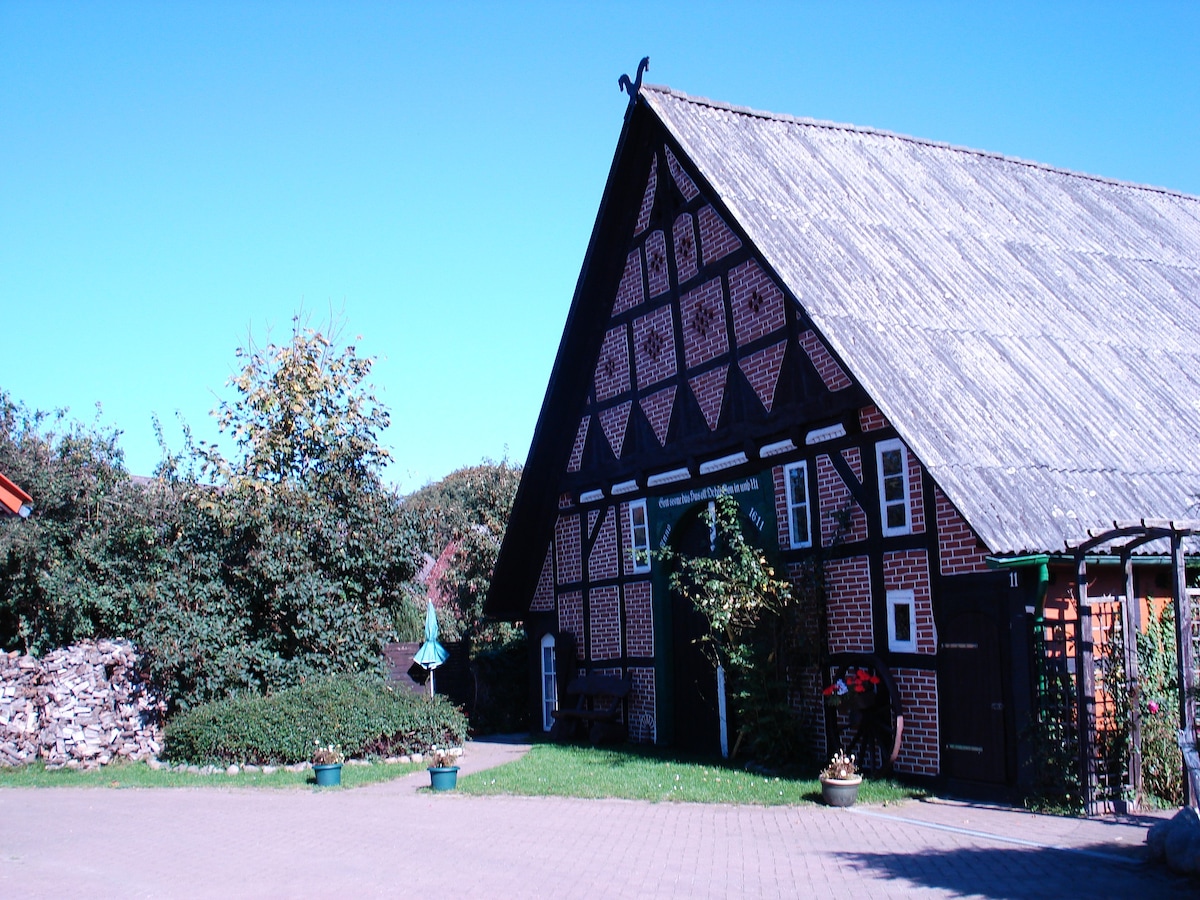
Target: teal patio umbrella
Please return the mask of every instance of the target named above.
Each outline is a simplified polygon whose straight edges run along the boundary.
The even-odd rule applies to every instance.
[[[433,670],[445,662],[448,657],[449,653],[437,640],[439,631],[434,604],[429,599],[427,607],[424,632],[425,640],[414,657],[414,662],[421,666],[429,671],[429,683],[431,697],[434,691],[433,678]]]

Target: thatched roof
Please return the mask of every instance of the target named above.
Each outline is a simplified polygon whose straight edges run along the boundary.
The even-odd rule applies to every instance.
[[[641,96],[818,327],[827,341],[994,554],[1063,549],[1063,542],[1117,519],[1186,517],[1200,494],[1200,198],[1063,171],[1042,165],[873,130],[739,109],[662,88],[643,88]]]
[[[1200,494],[1200,198],[875,130],[736,108],[659,87],[642,87],[625,121],[494,577],[487,607],[496,615],[520,616],[532,595],[556,517],[559,484],[624,263],[626,243],[641,202],[646,148],[666,135],[676,154],[729,223],[746,238],[811,319],[827,346],[891,423],[994,555],[1055,552],[1116,520],[1195,518]]]

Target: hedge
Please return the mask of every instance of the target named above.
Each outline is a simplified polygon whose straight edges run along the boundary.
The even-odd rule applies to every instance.
[[[466,739],[467,721],[463,712],[440,696],[432,698],[388,685],[378,677],[362,675],[327,676],[265,696],[243,696],[205,704],[174,717],[165,727],[164,756],[172,761],[199,764],[291,764],[309,759],[316,745],[336,745],[349,757],[384,756],[423,752],[434,746],[458,746]]]

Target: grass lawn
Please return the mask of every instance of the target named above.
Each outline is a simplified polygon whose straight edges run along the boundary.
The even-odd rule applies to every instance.
[[[816,778],[766,776],[724,766],[711,760],[699,761],[649,749],[631,748],[604,749],[537,743],[525,757],[500,767],[458,779],[459,792],[474,795],[505,794],[691,802],[778,805],[820,802],[820,784]],[[861,803],[887,803],[925,795],[924,791],[888,780],[864,781],[858,797]]]
[[[176,770],[154,770],[144,763],[111,763],[96,770],[47,769],[37,763],[15,768],[0,768],[0,789],[8,787],[176,788],[292,788],[315,787],[315,777],[311,770],[289,772],[281,769],[271,774],[241,772],[231,776],[223,772],[205,775]],[[425,768],[427,763],[394,764],[377,762],[368,766],[344,765],[342,771],[342,788],[351,788],[394,779]],[[339,788],[323,788],[320,790],[335,790]]]
[[[722,765],[719,761],[692,759],[649,748],[602,749],[537,743],[525,757],[494,769],[458,778],[458,792],[472,795],[507,794],[688,802],[782,805],[820,802],[820,785],[816,777],[765,776]],[[0,787],[179,788],[257,788],[280,789],[316,788],[312,770],[300,772],[277,771],[269,775],[258,772],[195,774],[178,770],[154,770],[144,763],[114,763],[97,770],[46,769],[39,763],[16,768],[0,768]],[[398,778],[426,768],[428,763],[393,764],[377,762],[368,766],[344,765],[342,772],[342,790]],[[864,780],[859,795],[859,803],[888,803],[925,795],[924,791],[887,780]]]

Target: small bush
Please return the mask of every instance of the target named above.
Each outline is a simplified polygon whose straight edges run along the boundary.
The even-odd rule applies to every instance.
[[[1179,807],[1186,802],[1186,791],[1182,771],[1183,765],[1177,738],[1179,715],[1174,605],[1167,603],[1156,616],[1152,609],[1146,631],[1137,636],[1142,723],[1141,738],[1143,783],[1145,790],[1159,800],[1165,808]]]
[[[496,640],[474,649],[471,662],[477,685],[476,702],[470,710],[470,722],[473,734],[494,734],[528,730],[529,706],[529,650],[524,631],[520,630],[506,640]]]
[[[267,696],[244,696],[206,704],[172,718],[166,727],[164,756],[174,761],[198,764],[216,763],[289,764],[308,760],[316,745],[337,745],[349,756],[388,755],[422,752],[435,745],[460,745],[465,738],[467,725],[464,713],[440,697],[430,698],[391,687],[380,679],[361,675],[323,677]]]

